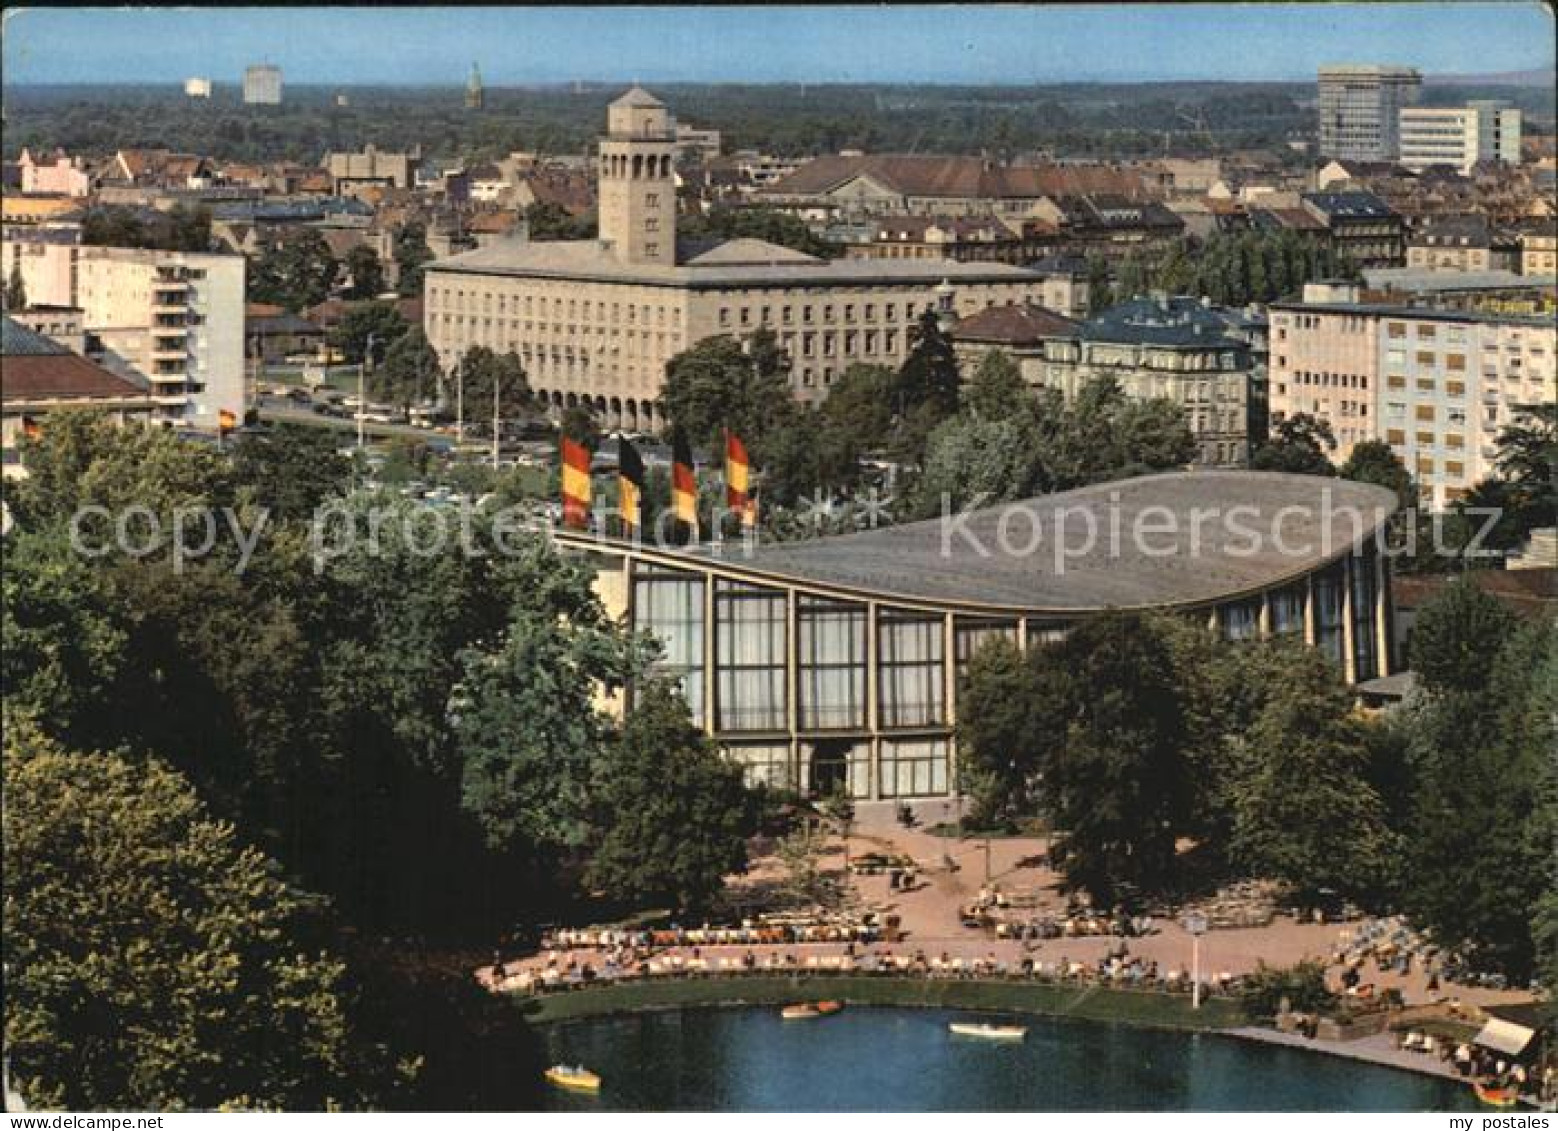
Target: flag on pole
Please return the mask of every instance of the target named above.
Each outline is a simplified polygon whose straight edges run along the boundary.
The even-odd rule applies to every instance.
[[[688,442],[684,431],[677,429],[673,437],[672,508],[674,516],[692,530],[692,537],[695,542],[698,536],[697,487],[693,460]]]
[[[590,454],[584,446],[564,436],[561,440],[563,514],[564,525],[579,529],[587,529],[591,500]]]
[[[235,413],[227,409],[219,409],[218,418],[219,433],[224,436],[237,428],[238,424],[238,419]]]
[[[41,436],[42,429],[38,421],[33,417],[25,414],[22,418],[22,429],[24,437],[31,441],[37,441]]]
[[[725,434],[725,461],[726,505],[733,511],[739,514],[744,513],[749,498],[750,476],[750,466],[746,448],[738,436],[727,430]]]
[[[642,511],[645,494],[645,466],[635,446],[625,438],[618,439],[619,488],[618,509],[626,537],[640,533],[642,528]]]

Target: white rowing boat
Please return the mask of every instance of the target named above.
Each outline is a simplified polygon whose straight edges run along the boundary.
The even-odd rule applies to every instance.
[[[955,1035],[994,1041],[1021,1041],[1026,1037],[1027,1027],[1011,1025],[998,1025],[987,1023],[968,1023],[951,1023],[948,1028]]]

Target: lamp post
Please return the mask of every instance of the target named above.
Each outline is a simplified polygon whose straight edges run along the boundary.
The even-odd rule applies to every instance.
[[[1192,1009],[1199,1009],[1201,996],[1200,961],[1200,937],[1206,932],[1208,924],[1205,915],[1198,912],[1192,912],[1185,917],[1182,924],[1192,937]]]
[[[366,403],[365,394],[365,378],[368,364],[372,356],[373,349],[378,339],[378,334],[370,332],[366,339],[363,357],[359,365],[359,372],[357,404],[357,446],[360,451],[365,447]]]

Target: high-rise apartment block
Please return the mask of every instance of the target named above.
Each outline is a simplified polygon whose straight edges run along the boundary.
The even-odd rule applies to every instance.
[[[1400,164],[1416,172],[1431,166],[1451,166],[1464,174],[1479,162],[1488,161],[1516,164],[1521,160],[1522,112],[1500,101],[1473,101],[1462,107],[1405,107],[1400,112]]]
[[[1399,151],[1400,111],[1418,102],[1422,77],[1416,69],[1402,66],[1371,66],[1338,65],[1320,67],[1318,85],[1319,135],[1320,156],[1345,160],[1394,161]]]
[[[1358,303],[1354,301],[1275,303],[1270,308],[1270,407],[1273,421],[1303,413],[1328,421],[1339,444],[1331,456],[1340,463],[1364,440],[1386,440],[1418,481],[1425,503],[1441,508],[1464,496],[1474,484],[1494,473],[1495,438],[1524,408],[1558,401],[1558,330],[1551,319]]]
[[[252,65],[245,70],[243,82],[243,103],[254,105],[279,105],[282,101],[282,71],[280,67],[268,64]]]
[[[8,236],[0,250],[6,278],[14,268],[21,274],[30,305],[79,310],[82,331],[110,368],[138,373],[150,384],[157,420],[215,429],[221,409],[241,416],[246,407],[244,328],[245,259],[241,256],[90,246],[53,239],[15,239]]]

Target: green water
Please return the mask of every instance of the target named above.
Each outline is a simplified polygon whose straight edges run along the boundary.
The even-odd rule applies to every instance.
[[[601,1075],[605,1083],[598,1098],[551,1092],[550,1101],[557,1110],[832,1111],[1044,1110],[1235,1111],[1475,1111],[1476,1103],[1466,1086],[1318,1054],[1212,1035],[1160,1031],[1114,1024],[1049,1018],[1000,1018],[957,1011],[858,1007],[829,1018],[784,1023],[773,1008],[689,1009],[565,1022],[546,1027],[550,1062],[581,1063]],[[997,1044],[951,1036],[946,1026],[953,1020],[1010,1020],[1029,1027],[1023,1044]]]

